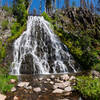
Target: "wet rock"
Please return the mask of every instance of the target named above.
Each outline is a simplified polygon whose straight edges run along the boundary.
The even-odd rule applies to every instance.
[[[14,86],[11,90],[11,92],[15,92],[16,90],[16,88]]]
[[[67,82],[59,83],[55,83],[54,87],[53,85],[54,89],[60,88],[63,89],[71,84],[70,83],[68,80]]]
[[[34,73],[33,66],[33,56],[31,54],[27,54],[26,56],[25,54],[25,59],[23,59],[20,70],[21,75],[22,74],[33,74]]]
[[[63,95],[67,96],[71,95],[72,92],[67,92]]]
[[[46,81],[44,81],[44,83],[49,83]]]
[[[5,100],[6,98],[6,96],[2,94],[0,94],[0,100]]]
[[[67,82],[63,82],[63,84],[65,87],[70,86],[70,81],[65,81]]]
[[[69,80],[72,81],[70,80],[75,80],[76,79],[75,76],[71,76]]]
[[[69,99],[58,99],[61,100],[71,100]]]
[[[10,82],[12,84],[16,83],[16,80],[15,79],[11,79]]]
[[[28,87],[25,88],[27,89],[32,89],[32,86],[28,86]]]
[[[55,78],[55,81],[61,83],[61,81],[58,77],[56,80]]]
[[[65,91],[61,89],[56,89],[51,93],[63,93]]]
[[[53,75],[51,75],[51,79],[54,79],[56,77]]]
[[[41,88],[39,87],[32,89],[36,92],[41,92]]]
[[[18,87],[26,87],[24,88],[28,87],[29,83],[30,82],[20,82],[18,85]]]
[[[69,76],[66,74],[67,75],[62,75],[61,78],[63,80],[69,80]]]
[[[13,100],[18,100],[20,99],[16,96],[14,96]]]
[[[92,70],[91,73],[93,77],[100,77],[100,73],[98,71]]]
[[[46,88],[43,90],[47,91],[49,89]]]
[[[66,93],[67,92],[71,92],[72,90],[71,86],[69,86],[64,89]]]
[[[42,81],[43,79],[44,78],[39,78],[39,81]]]
[[[50,84],[54,84],[53,80],[52,82],[51,80]]]
[[[51,79],[47,78],[47,81],[51,81]]]

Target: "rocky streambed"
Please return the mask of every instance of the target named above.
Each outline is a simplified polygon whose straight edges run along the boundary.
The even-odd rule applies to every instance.
[[[31,75],[26,75],[18,76],[19,80],[19,81],[16,85],[16,86],[12,88],[10,93],[7,93],[7,95],[6,100],[83,100],[79,97],[81,96],[76,92],[74,91],[73,87],[75,84],[75,78],[76,80],[75,76],[70,75],[66,74],[62,75],[40,75],[36,76],[35,74],[35,76]]]

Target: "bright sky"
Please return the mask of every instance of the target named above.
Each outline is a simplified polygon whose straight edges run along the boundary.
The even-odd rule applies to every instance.
[[[33,0],[30,10],[31,11],[33,11],[34,7],[37,11],[38,14],[39,12],[39,10],[40,0]],[[59,0],[61,1],[59,5],[58,4],[58,0],[55,1],[57,1],[56,4],[57,8],[62,8],[64,5],[64,0]],[[77,7],[80,6],[80,0],[70,0],[70,6],[72,6],[72,2],[75,1]],[[1,0],[0,1],[2,1],[2,5],[6,4],[4,3],[8,1],[8,5],[12,5],[12,1],[14,0]],[[44,10],[44,1],[46,0],[42,0],[42,13]],[[94,4],[96,4],[98,0],[92,0]],[[90,2],[92,1],[90,0],[89,0]],[[86,1],[87,1],[88,0],[86,0]],[[94,1],[95,1],[95,2],[94,3]]]

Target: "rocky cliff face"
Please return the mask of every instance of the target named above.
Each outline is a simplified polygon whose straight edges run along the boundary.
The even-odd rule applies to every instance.
[[[5,69],[6,70],[10,69],[8,67],[12,58],[12,43],[10,44],[8,44],[6,40],[9,39],[7,38],[11,36],[11,27],[13,23],[15,20],[13,17],[13,15],[7,10],[10,8],[3,9],[5,8],[0,8],[0,70],[2,70],[4,70],[6,73]],[[0,72],[1,73],[3,72],[0,71]],[[4,57],[5,56],[7,57]]]
[[[51,17],[55,32],[68,47],[70,51],[79,63],[87,69],[92,67],[90,66],[95,66],[96,69],[98,64],[99,67],[100,63],[100,53],[99,55],[100,49],[100,41],[99,43],[100,35],[100,16],[95,14],[91,12],[87,9],[79,8],[68,8],[70,9],[66,9],[58,11],[54,14]]]
[[[9,15],[9,12],[6,11],[2,8],[0,8],[0,38],[2,41],[6,39],[10,36],[11,36],[11,30],[10,29],[13,21],[15,20],[12,15]]]
[[[91,28],[91,26],[95,25],[96,17],[98,16],[96,16],[87,9],[79,8],[68,8],[70,9],[66,9],[58,11],[50,17],[52,17],[52,19],[56,19],[57,20],[55,24],[58,24],[59,29],[60,28],[62,28],[67,31],[69,30],[70,32],[71,30],[74,26],[77,28],[78,26],[78,31],[80,29],[81,30],[89,28]],[[69,25],[74,25],[73,27],[69,27]]]

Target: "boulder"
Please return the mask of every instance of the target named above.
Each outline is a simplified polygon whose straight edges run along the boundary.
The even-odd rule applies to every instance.
[[[58,99],[61,100],[71,100],[69,99]]]
[[[64,89],[66,93],[67,92],[71,92],[72,90],[71,86],[69,86]]]
[[[72,81],[70,80],[75,80],[76,79],[75,76],[71,76],[69,80]]]
[[[63,80],[69,80],[69,76],[66,74],[67,75],[62,75],[61,78]]]
[[[51,75],[51,79],[54,79],[56,77],[53,75]]]
[[[43,79],[44,78],[39,78],[39,81],[42,81]]]
[[[27,89],[32,89],[32,86],[28,86],[28,87],[25,88]]]
[[[15,79],[11,79],[10,82],[12,84],[13,84],[17,81]]]
[[[28,87],[29,83],[30,82],[20,82],[18,85],[18,87],[26,87],[24,88]]]
[[[50,84],[54,84],[54,82],[52,81],[50,81]]]
[[[33,89],[35,92],[41,92],[41,88],[39,87],[37,87]]]
[[[11,90],[11,92],[15,92],[16,90],[16,88],[14,86]]]
[[[25,54],[25,57],[22,61],[20,71],[21,74],[33,74],[34,73],[33,64],[33,56],[31,54],[27,54],[26,56]]]
[[[0,94],[0,100],[5,100],[6,98],[6,96],[2,94]]]
[[[70,83],[69,81],[65,81],[67,82],[59,83],[55,83],[54,87],[53,85],[54,89],[60,88],[63,89],[71,84]]]
[[[63,93],[65,91],[61,89],[56,89],[51,93]]]
[[[51,79],[47,78],[47,81],[51,81]]]
[[[91,73],[93,77],[100,77],[100,73],[98,71],[92,70]]]
[[[14,96],[13,100],[18,100],[20,99],[16,96]]]

